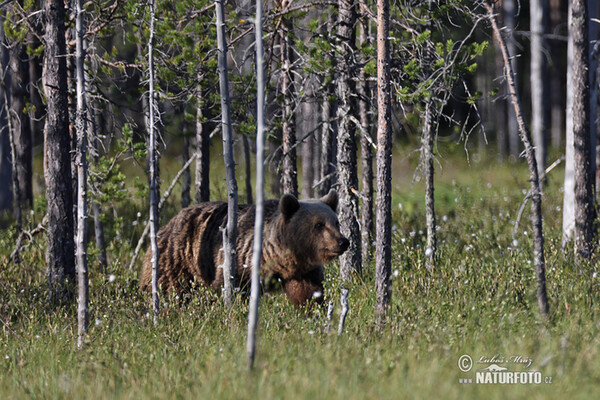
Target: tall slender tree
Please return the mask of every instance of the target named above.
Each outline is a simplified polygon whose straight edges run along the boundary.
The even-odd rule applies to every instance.
[[[570,39],[572,43],[572,71],[570,75],[569,88],[572,92],[572,109],[567,113],[568,118],[572,118],[572,149],[574,172],[574,215],[575,223],[573,232],[578,256],[587,258],[591,257],[595,232],[594,223],[596,216],[595,208],[594,171],[595,159],[592,158],[592,142],[590,124],[590,90],[588,73],[589,69],[588,30],[588,9],[586,0],[572,0],[571,5],[569,24]]]
[[[258,322],[259,312],[260,280],[260,271],[262,255],[263,226],[264,220],[264,101],[265,97],[264,88],[264,65],[262,31],[262,0],[256,0],[256,7],[255,25],[256,37],[256,64],[257,86],[257,131],[256,176],[256,205],[252,261],[251,284],[251,292],[248,321],[247,350],[247,364],[250,369],[254,364],[256,344],[256,331]]]
[[[226,173],[228,204],[227,222],[226,227],[223,231],[223,240],[224,262],[222,269],[224,284],[223,293],[224,303],[227,308],[232,307],[234,282],[235,260],[237,229],[238,196],[237,183],[235,175],[235,163],[233,153],[233,134],[231,118],[227,58],[227,48],[225,27],[224,0],[215,0],[216,8],[217,39],[218,45],[218,63],[221,106],[221,119],[223,143],[223,150]]]
[[[531,84],[532,132],[533,141],[536,148],[536,157],[538,169],[538,175],[543,177],[545,169],[547,154],[547,145],[548,129],[550,120],[549,93],[549,85],[547,64],[544,53],[548,51],[548,48],[545,37],[548,31],[549,17],[549,5],[548,0],[530,0],[530,25],[531,37],[530,41],[531,65],[531,69],[530,80]]]
[[[590,124],[590,89],[589,85],[588,12],[586,0],[574,0],[570,2],[569,13],[569,30],[567,78],[567,126],[566,131],[565,170],[563,209],[563,243],[574,239],[576,246],[576,255],[586,258],[590,257],[593,247],[593,239],[595,235],[594,221],[596,216],[594,201],[594,179],[595,161],[592,157],[592,142]]]
[[[376,157],[377,169],[376,226],[376,273],[375,277],[376,293],[376,314],[379,326],[383,324],[386,309],[391,299],[390,277],[391,273],[391,151],[392,144],[391,115],[390,59],[389,34],[389,0],[377,0],[377,89],[378,111],[377,138],[377,153]]]
[[[327,194],[336,181],[335,177],[337,130],[336,114],[337,102],[333,100],[334,94],[333,75],[330,71],[326,71],[322,84],[323,88],[321,102],[321,137],[320,188],[320,193],[323,197]],[[322,35],[327,37],[334,28],[335,23],[333,10],[329,10],[327,24],[324,25]],[[333,64],[333,60],[329,59],[330,63]],[[327,57],[332,58],[328,53]]]
[[[205,201],[209,201],[210,188],[209,183],[210,151],[210,134],[206,128],[203,119],[203,103],[202,88],[198,84],[196,96],[196,151],[197,155],[196,162],[195,187],[195,199],[196,203]],[[204,75],[199,73],[198,80],[202,81]]]
[[[9,73],[8,69],[9,61],[9,55],[4,31],[5,11],[0,9],[0,105],[0,182],[12,182],[12,164],[10,144],[10,137],[11,133],[8,127],[7,115],[8,106],[7,102],[8,98],[7,87],[7,82],[9,82]],[[11,185],[5,184],[0,187],[0,212],[12,209],[13,196]]]
[[[28,57],[25,43],[18,39],[13,39],[10,54],[10,68],[11,72],[10,87],[10,115],[15,152],[14,157],[18,189],[15,193],[15,198],[18,208],[30,208],[33,204],[33,193],[32,178],[33,174],[32,153],[33,145],[30,121],[26,106],[29,101],[29,95],[27,89],[29,82],[29,70]],[[16,12],[13,16],[13,24],[18,25],[17,18],[20,18]]]
[[[158,177],[157,130],[156,111],[157,106],[155,95],[155,70],[154,61],[155,39],[155,22],[156,0],[150,0],[149,4],[150,22],[150,27],[148,45],[148,74],[149,90],[147,103],[148,117],[149,143],[148,150],[149,172],[149,215],[151,256],[152,270],[152,289],[153,321],[155,325],[158,323],[159,309],[158,265],[159,255],[159,250],[157,240],[157,236],[159,224],[158,189],[157,185]]]
[[[283,156],[282,185],[284,193],[289,193],[298,196],[297,165],[296,137],[294,115],[294,78],[292,66],[293,65],[292,32],[292,20],[284,16],[281,22],[279,36],[279,43],[281,67],[281,75],[280,79],[281,93],[283,98],[282,119],[282,148]],[[290,4],[287,0],[280,1],[282,12],[286,12]]]
[[[485,0],[483,3],[489,20],[503,56],[505,67],[505,78],[508,89],[509,97],[512,103],[518,124],[520,137],[523,143],[530,176],[532,207],[531,222],[532,220],[534,264],[536,272],[537,290],[537,298],[540,315],[544,318],[548,318],[549,310],[546,287],[544,244],[542,210],[542,202],[541,191],[535,155],[535,151],[531,141],[531,137],[524,120],[515,80],[515,76],[511,62],[511,55],[508,50],[500,28],[497,23],[493,7],[490,0]]]
[[[45,3],[45,13],[46,19],[44,39],[44,54],[43,83],[47,104],[47,113],[44,134],[44,172],[46,189],[48,226],[48,270],[49,300],[54,303],[63,301],[71,297],[71,288],[75,280],[74,240],[73,203],[69,127],[68,114],[67,81],[65,30],[65,8],[63,0],[50,0]]]
[[[509,54],[511,54],[511,65],[513,70],[517,70],[518,66],[516,55],[517,55],[515,37],[514,33],[516,29],[517,25],[516,19],[517,15],[517,0],[503,0],[502,3],[504,10],[504,22],[507,33],[506,45],[507,45]],[[511,160],[516,161],[519,156],[520,151],[519,146],[519,136],[517,119],[511,105],[511,101],[509,97],[506,101],[507,113],[507,125],[508,147]]]
[[[367,265],[371,259],[374,221],[373,220],[373,154],[371,145],[369,111],[369,90],[365,70],[367,59],[361,51],[361,66],[358,73],[357,86],[359,118],[360,124],[360,140],[362,175],[362,186],[361,195],[362,199],[361,214],[361,237],[362,247],[361,251],[363,264]],[[366,13],[367,6],[364,0],[360,0],[362,18],[358,30],[358,40],[361,50],[367,46],[368,17]]]
[[[77,345],[80,349],[83,346],[88,329],[89,321],[89,287],[87,261],[87,221],[88,217],[87,206],[87,115],[84,62],[86,55],[84,44],[84,34],[86,30],[83,8],[83,0],[77,0],[75,5],[76,35],[76,58],[75,62],[76,76],[76,128],[77,138],[76,159],[77,181],[77,220],[76,243],[76,259],[78,279],[78,338]]]
[[[354,59],[355,47],[356,10],[353,0],[338,0],[338,24],[337,35],[339,40],[338,47],[337,72],[337,94],[339,102],[337,113],[338,127],[337,150],[337,176],[340,184],[338,192],[340,204],[345,205],[338,210],[340,225],[340,232],[350,240],[350,245],[347,251],[340,256],[340,270],[342,281],[348,280],[352,271],[360,273],[362,268],[361,255],[359,217],[357,165],[356,128],[355,123],[351,117],[356,115],[353,105],[353,94],[355,90],[356,67]]]

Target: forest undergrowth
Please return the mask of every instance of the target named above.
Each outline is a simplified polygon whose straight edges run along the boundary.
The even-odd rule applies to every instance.
[[[340,289],[336,262],[326,268],[325,297],[336,304],[331,331],[325,332],[326,308],[295,309],[281,293],[271,293],[261,298],[256,365],[253,371],[246,371],[245,347],[248,301],[239,295],[233,308],[226,311],[218,295],[201,287],[184,297],[162,296],[160,322],[153,326],[149,293],[138,292],[140,259],[133,271],[127,268],[147,215],[141,198],[134,195],[105,206],[109,265],[106,271],[100,271],[94,240],[90,240],[90,329],[84,349],[76,350],[77,325],[75,304],[52,309],[47,304],[44,234],[35,235],[23,250],[20,265],[7,262],[16,242],[13,228],[0,229],[0,398],[103,398],[306,399],[485,398],[595,398],[600,387],[600,283],[595,264],[575,264],[571,249],[561,248],[562,169],[553,169],[544,188],[543,205],[547,279],[551,316],[549,321],[540,320],[536,299],[528,202],[517,225],[518,215],[528,189],[526,166],[522,163],[499,165],[483,156],[468,164],[458,150],[441,157],[435,185],[439,251],[435,270],[429,273],[424,266],[425,221],[422,183],[413,179],[414,160],[397,149],[394,158],[392,300],[384,327],[380,331],[375,324],[374,262],[363,267],[364,275],[350,281],[350,309],[343,334],[337,335]],[[509,371],[538,371],[542,378],[540,384],[476,384],[476,373],[495,363]],[[27,215],[25,224],[32,229],[42,220],[45,204],[39,195],[33,211]],[[163,223],[178,210],[178,198],[174,195],[162,213]],[[472,367],[464,373],[458,360],[467,354],[473,361]],[[212,196],[223,192],[224,182],[214,178]],[[165,175],[177,170],[177,166],[164,166]]]

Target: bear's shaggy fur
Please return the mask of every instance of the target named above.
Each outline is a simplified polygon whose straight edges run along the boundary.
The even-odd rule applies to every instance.
[[[262,283],[280,280],[289,299],[295,305],[304,304],[315,296],[319,302],[322,297],[314,294],[323,290],[323,266],[347,249],[349,242],[340,232],[336,211],[338,200],[337,193],[333,190],[321,199],[299,201],[292,195],[286,194],[279,200],[264,201],[263,248],[261,266]],[[227,216],[227,202],[205,202],[184,209],[158,232],[159,262],[159,285],[163,290],[179,292],[185,290],[195,280],[218,291],[223,285],[222,267],[223,259],[221,228],[225,227]],[[254,231],[255,205],[239,205],[235,278],[236,286],[249,288]],[[141,275],[141,288],[147,290],[151,288],[151,250],[149,247],[144,262]]]

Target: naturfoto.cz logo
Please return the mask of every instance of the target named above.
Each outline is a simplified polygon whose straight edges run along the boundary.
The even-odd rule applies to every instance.
[[[552,383],[552,377],[548,376],[544,377],[540,371],[513,371],[508,367],[517,366],[528,368],[533,364],[532,358],[520,356],[502,357],[496,355],[492,357],[482,356],[476,360],[478,364],[487,366],[474,371],[476,377],[463,377],[459,378],[459,383],[470,384],[539,384],[543,383],[548,384]],[[458,358],[458,368],[463,373],[468,373],[472,371],[474,364],[473,359],[469,354],[464,354]],[[506,364],[507,366],[501,365]]]

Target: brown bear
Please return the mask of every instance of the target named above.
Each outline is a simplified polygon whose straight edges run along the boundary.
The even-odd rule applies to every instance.
[[[279,200],[267,200],[264,204],[263,248],[261,266],[261,280],[263,284],[280,280],[289,299],[294,305],[303,305],[314,297],[320,302],[323,288],[323,266],[348,248],[350,242],[340,233],[338,219],[335,212],[338,202],[337,192],[333,190],[320,199],[300,201],[293,195],[286,194]],[[227,202],[205,202],[184,209],[158,231],[159,263],[159,286],[164,290],[180,293],[195,280],[218,291],[223,285],[222,265],[224,256],[222,248],[222,231],[227,221]],[[240,205],[238,213],[235,280],[237,287],[249,288],[254,233],[255,205]],[[149,247],[144,262],[141,275],[141,289],[151,289],[151,251]]]

